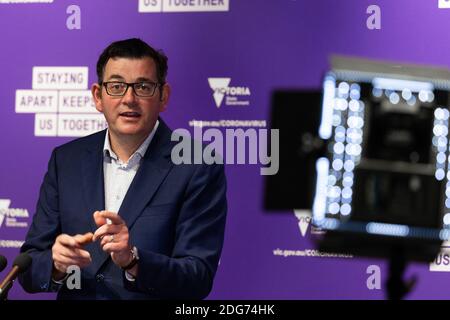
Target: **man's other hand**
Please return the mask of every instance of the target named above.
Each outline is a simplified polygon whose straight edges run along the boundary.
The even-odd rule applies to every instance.
[[[86,233],[88,234],[71,236],[66,234],[62,234],[57,237],[53,246],[52,247],[52,256],[54,264],[54,270],[53,275],[55,280],[62,279],[65,275],[68,267],[72,265],[76,265],[82,268],[90,264],[92,260],[89,252],[83,249],[83,245],[84,245],[92,241],[92,233]]]

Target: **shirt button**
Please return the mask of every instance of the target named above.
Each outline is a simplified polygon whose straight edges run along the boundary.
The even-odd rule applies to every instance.
[[[103,274],[100,274],[96,275],[96,280],[97,282],[101,282],[104,281],[104,275]]]

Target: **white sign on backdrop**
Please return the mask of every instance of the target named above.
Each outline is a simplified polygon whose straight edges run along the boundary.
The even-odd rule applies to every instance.
[[[15,109],[16,113],[35,113],[34,132],[34,136],[45,137],[81,137],[105,129],[107,125],[106,121],[103,115],[96,110],[91,92],[88,88],[88,67],[61,66],[53,67],[48,67],[34,66],[32,74],[32,89],[20,89],[16,90]]]
[[[229,11],[229,0],[139,0],[138,11],[142,13],[169,12],[224,12]]]

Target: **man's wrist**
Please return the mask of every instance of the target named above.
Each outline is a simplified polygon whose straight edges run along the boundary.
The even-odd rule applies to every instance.
[[[59,270],[53,264],[52,279],[56,282],[65,281],[68,276],[68,274]]]
[[[52,273],[52,281],[57,284],[60,285],[64,284],[67,279],[69,276],[69,274],[67,273],[63,273],[58,270],[54,269],[57,271]]]
[[[128,271],[134,268],[137,264],[139,259],[138,252],[137,248],[135,246],[130,249],[130,259],[128,263],[125,265],[120,267],[123,269],[121,270]]]
[[[136,264],[134,267],[128,270],[124,271],[125,275],[125,278],[129,281],[134,282],[136,280],[137,276],[138,269],[138,265]]]

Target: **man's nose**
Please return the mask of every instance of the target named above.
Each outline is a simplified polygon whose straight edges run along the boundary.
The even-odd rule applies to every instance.
[[[132,87],[130,86],[129,86],[126,91],[122,98],[122,102],[125,104],[133,104],[136,100],[136,96],[134,91]]]

